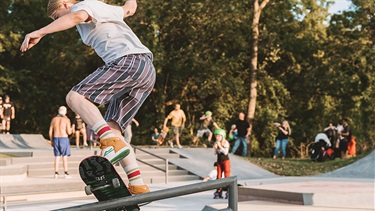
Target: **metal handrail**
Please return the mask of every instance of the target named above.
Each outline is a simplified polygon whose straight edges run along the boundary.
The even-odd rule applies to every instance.
[[[165,172],[165,184],[168,184],[169,178],[169,163],[168,159],[162,157],[154,154],[152,153],[137,147],[133,145],[132,146],[135,154],[136,150],[139,150],[145,153],[155,157],[159,159],[161,159],[165,161],[165,170],[153,165],[143,161],[137,158],[136,160],[152,167]]]
[[[224,210],[229,210],[238,211],[238,197],[237,176],[226,178],[194,184],[166,189],[133,196],[126,197],[99,202],[76,206],[55,210],[58,211],[94,211],[105,210],[115,208],[140,204],[144,203],[149,202],[191,194],[219,188],[229,188],[228,193],[228,207]]]

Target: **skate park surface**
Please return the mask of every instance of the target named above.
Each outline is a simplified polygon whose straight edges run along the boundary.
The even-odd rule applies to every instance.
[[[301,193],[310,194],[311,198],[310,204],[306,205],[293,203],[277,200],[265,200],[257,198],[239,200],[238,205],[238,210],[244,211],[251,210],[327,210],[375,210],[374,200],[375,156],[375,150],[372,153],[350,165],[331,172],[319,175],[306,177],[284,177],[273,174],[246,161],[240,157],[235,155],[230,155],[231,165],[231,176],[237,176],[238,184],[243,185],[238,188],[243,190],[247,188],[252,191],[258,190],[273,191],[280,194],[295,193]],[[213,199],[213,194],[214,190],[208,191],[156,201],[140,208],[143,210],[164,211],[171,210],[218,210],[227,208],[229,202],[224,199]],[[184,148],[182,149],[167,149],[187,159],[171,159],[168,161],[187,170],[202,178],[212,169],[212,164],[217,159],[210,148]],[[85,197],[83,190],[75,193],[53,193],[35,197],[56,198],[67,198],[62,201],[55,201],[17,206],[8,206],[7,210],[19,211],[22,210],[50,210],[59,209],[96,202],[96,199],[92,197]],[[10,147],[4,142],[0,143],[0,152],[6,152],[11,151],[24,152],[32,150],[53,150],[44,146],[41,142],[35,146],[38,141],[34,140],[34,144],[28,143],[15,143]],[[149,184],[151,191],[155,191],[192,184],[200,183],[202,181],[198,179],[197,180],[163,183],[157,183]],[[32,183],[39,183],[38,179],[34,178],[26,178],[21,181],[26,186]],[[141,148],[156,154],[157,154],[159,149],[148,148]],[[71,175],[74,177],[68,180],[80,180],[79,175]],[[56,180],[43,178],[44,181],[51,181],[51,185],[55,184]],[[83,197],[74,198],[74,194]],[[64,178],[58,181],[65,182]],[[64,194],[70,194],[70,196],[64,196]],[[75,151],[72,148],[72,155]]]

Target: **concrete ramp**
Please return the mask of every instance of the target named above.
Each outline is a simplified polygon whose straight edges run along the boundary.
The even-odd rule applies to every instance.
[[[169,163],[170,162],[185,169],[202,178],[206,177],[209,171],[213,169],[213,163],[217,160],[217,156],[213,152],[213,148],[187,148],[179,149],[173,148],[175,149],[170,149],[170,152],[178,154],[183,157],[188,159],[169,159]],[[230,154],[231,176],[237,176],[238,181],[239,180],[257,179],[264,178],[274,178],[278,176],[251,163],[245,160],[241,157],[236,155]]]
[[[31,149],[51,149],[51,147],[45,139],[41,134],[0,134],[0,151],[7,150]]]
[[[341,168],[334,171],[318,175],[320,177],[327,177],[348,178],[370,178],[374,179],[375,177],[375,150],[372,151],[372,152],[365,157],[347,166]]]

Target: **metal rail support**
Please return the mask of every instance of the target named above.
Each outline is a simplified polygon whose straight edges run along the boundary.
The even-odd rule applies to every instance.
[[[60,209],[57,211],[95,211],[106,210],[119,207],[128,206],[170,198],[196,193],[219,188],[229,188],[228,207],[228,208],[224,210],[238,211],[238,196],[237,177],[233,176],[234,177],[225,178],[212,181],[201,182],[194,184],[167,189],[156,191],[151,192],[143,194],[137,195],[121,198],[100,202],[93,203],[71,207]]]

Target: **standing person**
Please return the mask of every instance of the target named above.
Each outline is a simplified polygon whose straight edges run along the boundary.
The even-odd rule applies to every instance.
[[[2,105],[3,108],[2,115],[3,116],[2,119],[3,133],[10,134],[11,122],[11,120],[15,119],[15,108],[13,104],[10,100],[10,98],[7,94],[5,97],[5,100]]]
[[[213,167],[215,168],[211,170],[208,174],[202,181],[205,182],[211,180],[216,180],[217,178],[217,162],[214,162]]]
[[[249,124],[245,119],[245,113],[241,112],[239,114],[239,118],[235,123],[237,131],[237,137],[235,138],[235,142],[233,147],[231,153],[234,154],[240,145],[241,143],[243,147],[241,156],[246,156],[247,152],[247,137],[248,137],[250,133],[250,129],[251,129]]]
[[[324,132],[327,136],[332,144],[333,142],[334,144],[335,137],[335,133],[337,129],[336,128],[333,124],[334,123],[330,122],[329,123],[325,129],[324,127]]]
[[[193,145],[197,145],[198,144],[197,140],[199,140],[197,139],[204,136],[202,135],[206,135],[208,136],[207,140],[210,146],[212,138],[212,133],[210,129],[209,128],[210,125],[212,125],[217,129],[221,128],[215,123],[212,117],[212,112],[210,111],[206,111],[204,115],[202,115],[199,119],[201,122],[196,134],[196,135],[193,139]]]
[[[126,173],[129,181],[129,189],[132,194],[139,194],[149,192],[148,186],[144,184],[134,152],[131,146],[125,142],[122,133],[130,122],[154,87],[156,74],[152,61],[152,52],[142,44],[140,40],[123,19],[133,15],[137,8],[137,0],[127,0],[123,6],[110,5],[100,1],[51,0],[48,2],[47,13],[54,21],[48,25],[26,35],[20,49],[23,53],[34,46],[46,35],[76,27],[84,43],[92,47],[105,63],[70,90],[66,97],[67,104],[74,112],[79,114],[86,124],[90,126],[99,137],[102,150],[101,154],[112,163],[120,162]],[[108,109],[103,117],[97,105],[103,105],[108,103]]]
[[[181,149],[182,148],[183,148],[180,143],[180,137],[182,133],[182,131],[185,126],[186,117],[184,112],[181,108],[181,105],[178,103],[176,103],[174,107],[174,108],[165,119],[164,121],[163,128],[167,127],[167,123],[170,118],[171,120],[171,122],[173,134],[173,138],[170,140],[168,140],[169,145],[173,148],[173,141],[176,140],[177,147]]]
[[[73,126],[76,140],[76,148],[79,149],[80,149],[80,136],[82,133],[83,143],[83,147],[88,147],[87,141],[86,126],[86,125],[78,114],[76,114]]]
[[[282,156],[282,160],[284,160],[286,156],[286,147],[288,143],[288,136],[292,135],[291,134],[291,129],[289,125],[288,121],[285,120],[281,123],[283,124],[278,123],[274,123],[274,124],[278,129],[278,134],[276,138],[276,147],[274,151],[273,159],[277,159],[276,158],[280,149],[281,146]]]
[[[342,158],[346,158],[347,157],[348,143],[351,139],[352,134],[350,126],[348,124],[348,119],[344,119],[343,122],[343,131],[338,134],[342,136],[342,138],[339,144],[340,153],[340,157]]]
[[[131,123],[134,123],[137,127],[139,126],[139,122],[135,119],[133,118],[132,120],[125,129],[124,134],[125,142],[126,140],[129,144],[131,143],[132,135],[132,130]]]
[[[216,129],[214,133],[215,135],[216,141],[213,147],[214,151],[214,152],[217,156],[217,179],[221,179],[224,172],[224,178],[230,177],[230,169],[229,148],[229,143],[226,139],[226,134],[225,130],[221,129]],[[214,199],[223,198],[222,193],[223,189],[219,188],[214,194]],[[226,198],[227,199],[228,198],[228,194],[227,189],[225,189],[226,193],[225,199]]]
[[[70,149],[70,143],[68,135],[72,134],[72,128],[70,120],[67,116],[66,118],[67,109],[65,106],[61,106],[58,110],[58,115],[51,120],[49,131],[49,136],[51,143],[52,148],[53,146],[54,152],[54,169],[55,173],[54,176],[56,179],[59,178],[59,172],[58,174],[60,158],[63,157],[64,178],[71,178],[68,172],[68,158],[71,154]]]

